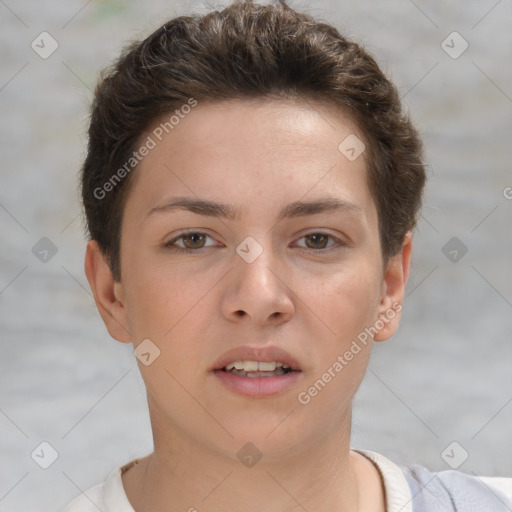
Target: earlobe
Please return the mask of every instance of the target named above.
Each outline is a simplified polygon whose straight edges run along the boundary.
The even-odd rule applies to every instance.
[[[374,337],[374,341],[384,341],[388,339],[395,333],[398,328],[405,290],[410,268],[410,261],[412,249],[412,235],[409,231],[405,236],[400,253],[393,256],[389,259],[385,273],[383,287],[383,292],[378,312],[379,317],[382,321],[380,325],[384,326],[379,330]]]
[[[115,281],[109,266],[104,256],[95,240],[90,240],[87,245],[84,266],[85,273],[94,296],[95,303],[109,333],[113,338],[121,342],[127,343],[131,342],[131,337],[129,332],[123,291],[121,283]]]

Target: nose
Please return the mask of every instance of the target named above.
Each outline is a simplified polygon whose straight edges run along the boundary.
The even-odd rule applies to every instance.
[[[288,276],[283,262],[279,261],[277,257],[267,244],[259,256],[252,261],[241,256],[237,253],[233,254],[234,267],[227,276],[222,303],[222,312],[227,319],[233,322],[243,321],[261,325],[271,324],[276,325],[287,321],[293,316],[295,309],[293,298],[294,294],[287,284]]]

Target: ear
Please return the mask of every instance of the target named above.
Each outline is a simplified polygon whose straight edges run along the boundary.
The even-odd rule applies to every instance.
[[[400,253],[390,257],[386,266],[383,284],[383,292],[378,310],[379,318],[381,322],[379,326],[383,325],[374,336],[374,341],[384,341],[388,339],[396,332],[400,321],[402,306],[407,280],[409,275],[411,254],[412,250],[412,235],[409,231],[405,236]]]
[[[123,303],[124,299],[122,286],[120,282],[115,281],[109,266],[103,254],[100,249],[96,240],[90,240],[87,245],[84,265],[85,273],[94,296],[95,303],[110,335],[115,339],[121,342],[130,343],[131,339],[127,318],[126,309]]]

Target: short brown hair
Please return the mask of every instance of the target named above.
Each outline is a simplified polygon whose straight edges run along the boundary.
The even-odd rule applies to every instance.
[[[144,40],[131,43],[125,47],[117,61],[103,72],[95,91],[90,120],[88,150],[82,170],[82,197],[89,236],[97,241],[117,281],[121,280],[120,263],[120,237],[124,203],[133,175],[126,167],[143,133],[157,120],[193,100],[200,102],[255,98],[297,98],[339,107],[355,121],[365,139],[368,184],[378,212],[380,240],[384,262],[399,251],[405,235],[417,222],[425,180],[421,141],[407,114],[403,111],[397,89],[384,75],[373,58],[360,45],[346,39],[333,26],[316,20],[310,15],[296,11],[282,0],[276,5],[257,5],[250,1],[233,3],[222,10],[171,19]],[[123,178],[113,183],[111,178],[124,166]]]

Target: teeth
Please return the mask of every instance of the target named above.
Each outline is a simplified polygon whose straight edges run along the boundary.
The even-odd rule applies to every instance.
[[[280,362],[269,362],[247,361],[235,361],[226,365],[226,370],[229,371],[233,369],[242,370],[246,372],[265,371],[274,371],[278,368],[289,369],[291,368],[287,365]]]
[[[251,372],[258,371],[258,362],[254,361],[244,361],[243,370],[247,372]]]

